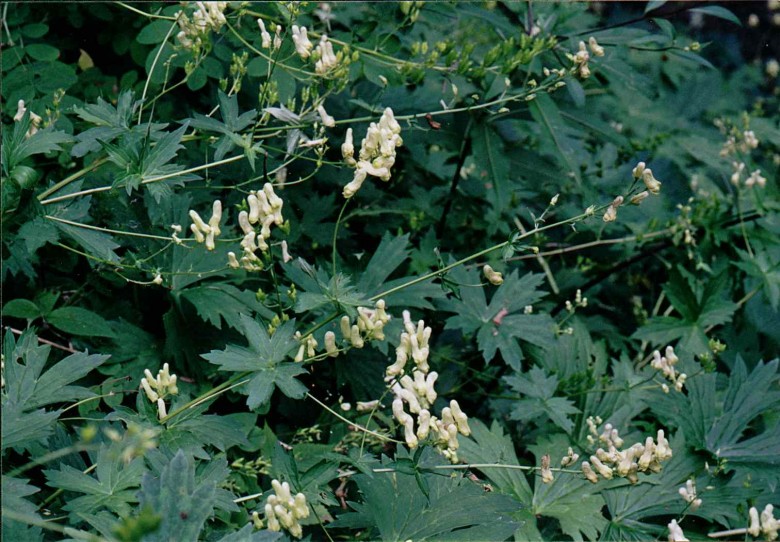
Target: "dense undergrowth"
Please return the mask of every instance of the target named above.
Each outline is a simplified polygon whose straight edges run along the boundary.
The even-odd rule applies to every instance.
[[[780,316],[779,124],[777,1],[718,5],[654,1],[646,4],[541,2],[255,3],[250,2],[6,4],[2,5],[2,275],[3,279],[2,532],[5,540],[215,541],[326,540],[523,540],[776,539],[780,471]]]

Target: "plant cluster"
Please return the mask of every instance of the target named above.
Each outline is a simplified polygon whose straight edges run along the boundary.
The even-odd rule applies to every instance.
[[[5,3],[2,9],[2,534],[5,540],[208,541],[339,540],[612,540],[777,539],[780,472],[780,202],[780,90],[776,52],[780,4],[774,0],[727,6],[653,1],[646,4],[543,2],[221,2],[63,4]]]

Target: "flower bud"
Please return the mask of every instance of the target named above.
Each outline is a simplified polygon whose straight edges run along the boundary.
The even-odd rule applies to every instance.
[[[333,357],[337,357],[339,353],[336,344],[336,337],[334,331],[327,331],[324,337],[325,348],[328,356]]]
[[[646,168],[642,173],[642,179],[648,191],[653,194],[657,194],[660,192],[662,183],[654,178],[651,168]]]
[[[327,113],[323,105],[319,105],[317,109],[318,113],[320,116],[322,123],[325,127],[335,127],[335,119]]]
[[[486,264],[483,268],[483,273],[487,280],[493,285],[501,285],[503,282],[503,277],[501,273],[493,270],[491,266]]]
[[[581,466],[583,473],[588,481],[594,484],[598,482],[598,476],[593,470],[588,462],[584,461]]]
[[[651,194],[646,190],[644,191],[639,193],[635,195],[630,199],[630,203],[634,205],[638,205]]]

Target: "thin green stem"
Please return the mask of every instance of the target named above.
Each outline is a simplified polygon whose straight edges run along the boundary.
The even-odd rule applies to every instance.
[[[355,422],[344,417],[332,409],[309,393],[305,396],[319,405],[328,412],[342,421],[359,430],[368,434],[370,434],[382,440],[399,444],[405,444],[403,442],[381,434],[360,425]]]
[[[337,238],[340,225],[342,218],[346,208],[349,203],[350,199],[346,199],[343,204],[339,213],[334,229],[332,240],[332,276],[336,277],[335,276],[337,271]]]
[[[88,173],[108,161],[108,158],[104,157],[96,160],[87,166],[67,177],[41,193],[37,197],[39,201],[44,199],[51,195],[70,183]]]
[[[96,444],[90,445],[78,444],[53,451],[25,464],[3,475],[6,476],[15,477],[37,466],[42,465],[68,455],[85,451],[96,450],[100,446]]]
[[[118,1],[115,3],[122,7],[145,17],[152,19],[160,19],[167,20],[176,21],[176,17],[170,16],[158,15],[145,12],[123,2]]]
[[[242,154],[214,162],[205,164],[177,172],[148,178],[141,181],[142,185],[158,182],[191,173],[219,166],[238,161],[246,157]],[[41,201],[42,206],[73,198],[91,194],[109,191],[115,188],[114,186],[103,186],[76,192],[53,198],[46,199]]]
[[[318,74],[283,64],[262,52],[245,40],[243,36],[241,36],[229,22],[226,22],[226,26],[239,41],[252,52],[270,62],[283,66],[286,70],[300,73],[310,77],[316,77]]]
[[[517,242],[523,239],[540,232],[567,224],[577,222],[593,214],[587,212],[565,220],[552,224],[536,228],[518,236],[512,241],[506,241],[470,255],[442,268],[411,280],[390,289],[382,292],[371,297],[370,300],[374,301],[406,288],[425,281],[438,277],[456,267],[473,260]],[[597,208],[594,213],[600,211]]]
[[[69,225],[86,229],[120,235],[167,241],[167,242],[171,242],[171,237],[166,237],[155,235],[140,233],[130,232],[105,228],[73,221],[49,215],[44,215],[44,218]]]
[[[161,425],[166,423],[171,418],[185,411],[193,408],[211,399],[215,398],[219,395],[248,382],[250,380],[242,380],[252,373],[247,372],[236,375],[208,392],[190,401],[183,406],[175,410],[160,420]]]
[[[143,108],[144,108],[143,104],[150,84],[152,75],[155,69],[164,48],[172,34],[172,33],[177,26],[177,21],[175,17],[174,20],[159,48],[151,65],[148,76],[144,85],[138,115],[138,120],[137,124],[140,125],[142,121]]]
[[[3,508],[1,516],[5,519],[15,521],[65,535],[69,538],[94,542],[108,542],[108,540],[100,536],[70,527],[65,527],[42,519],[36,516],[18,513],[10,509]]]

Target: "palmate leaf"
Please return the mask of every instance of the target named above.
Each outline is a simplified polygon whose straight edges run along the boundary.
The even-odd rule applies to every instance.
[[[30,111],[28,110],[19,121],[14,123],[13,129],[4,129],[2,139],[3,143],[0,158],[0,163],[5,177],[9,175],[11,171],[25,159],[33,155],[62,150],[60,145],[72,141],[72,137],[63,131],[55,130],[51,127],[38,131],[30,137],[26,136],[30,126]],[[9,179],[4,179],[4,183]]]
[[[209,283],[204,285],[182,290],[174,293],[192,304],[201,318],[213,325],[218,329],[222,329],[222,320],[231,328],[241,330],[241,315],[254,312],[268,319],[272,318],[273,313],[257,300],[254,293],[247,290],[241,290],[229,284],[221,283]]]
[[[757,364],[749,374],[742,359],[738,356],[729,381],[729,386],[723,395],[716,393],[716,375],[706,374],[689,379],[686,383],[688,394],[673,394],[661,396],[651,407],[664,423],[680,427],[685,432],[687,444],[699,450],[705,450],[724,461],[726,468],[746,469],[761,473],[761,482],[776,488],[780,474],[780,433],[770,428],[746,439],[742,439],[757,418],[766,415],[776,415],[780,410],[780,392],[776,388],[779,360]]]
[[[229,415],[224,416],[212,415],[200,415],[168,427],[159,437],[160,446],[165,446],[173,450],[180,449],[200,459],[209,459],[210,455],[204,450],[204,446],[211,445],[223,452],[228,448],[238,445],[247,445],[248,442],[239,422]]]
[[[296,377],[307,372],[301,365],[283,361],[299,344],[293,337],[295,329],[295,320],[289,321],[280,326],[271,337],[265,328],[250,317],[242,314],[240,318],[243,332],[249,343],[249,348],[229,344],[223,352],[214,350],[201,356],[207,360],[219,366],[221,370],[237,372],[251,372],[248,383],[239,389],[248,395],[247,404],[250,409],[258,408],[268,402],[275,387],[279,388],[288,397],[299,399],[306,395],[307,389]]]
[[[510,517],[518,508],[518,502],[508,496],[484,491],[481,486],[461,476],[453,477],[430,473],[421,474],[428,489],[428,497],[423,493],[415,474],[406,474],[398,471],[394,473],[376,474],[370,477],[361,473],[354,478],[363,497],[363,503],[349,503],[356,512],[342,515],[331,527],[363,526],[375,528],[376,534],[370,538],[387,541],[408,540],[422,541],[431,540],[483,540],[500,541],[509,538],[520,525]],[[425,449],[420,463],[432,466],[443,462],[429,449]],[[392,467],[394,462],[383,456],[383,466]],[[406,452],[400,451],[397,458],[411,460]]]
[[[130,126],[132,117],[142,102],[134,99],[134,93],[130,90],[125,90],[118,95],[116,107],[99,97],[95,104],[87,104],[82,107],[74,107],[73,111],[83,120],[96,126],[79,133],[76,137],[77,142],[71,151],[72,156],[77,157],[83,156],[90,152],[100,150],[101,146],[100,142],[109,143],[118,136],[135,128]],[[162,129],[165,125],[153,124],[152,130]]]
[[[554,396],[558,383],[558,378],[554,375],[548,376],[542,368],[532,367],[528,373],[503,378],[511,388],[515,390],[522,399],[514,402],[510,417],[517,420],[524,421],[535,420],[539,426],[541,421],[548,418],[567,433],[571,433],[575,423],[568,416],[580,412],[569,399]]]
[[[469,421],[472,432],[470,438],[460,440],[461,445],[459,455],[466,463],[495,463],[509,465],[519,465],[512,440],[504,431],[500,424],[494,420],[489,428],[479,420],[475,419]],[[498,490],[514,496],[518,501],[528,506],[530,505],[533,493],[522,471],[512,469],[488,468],[482,472]]]
[[[692,277],[685,278],[681,273],[673,273],[669,281],[663,288],[671,303],[680,315],[679,317],[666,316],[653,318],[645,325],[634,333],[633,337],[649,341],[654,344],[665,345],[680,339],[678,347],[696,354],[708,352],[708,342],[705,329],[710,326],[720,325],[729,322],[737,308],[736,304],[722,298],[727,289],[727,276],[723,274],[710,280],[704,285],[696,284]]]
[[[2,450],[10,447],[25,446],[48,436],[52,432],[54,422],[59,415],[59,411],[44,411],[41,407],[58,402],[65,402],[94,395],[85,388],[70,385],[84,376],[107,360],[109,356],[75,353],[65,358],[44,371],[50,351],[50,346],[39,346],[35,332],[27,331],[20,336],[17,342],[9,329],[6,334],[4,347],[5,367],[4,375],[6,382],[2,395]]]
[[[608,524],[602,513],[604,499],[599,493],[600,489],[587,481],[584,477],[561,473],[555,476],[554,481],[549,484],[542,483],[540,477],[536,478],[533,500],[532,513],[557,519],[564,534],[577,541],[598,539],[598,535]],[[539,439],[535,444],[529,447],[536,457],[536,465],[540,464],[543,455],[550,454],[553,459],[565,456],[570,445],[569,439],[563,435],[557,434]]]
[[[111,235],[103,232],[79,227],[57,221],[53,221],[54,226],[81,246],[87,253],[100,259],[115,262],[120,261],[118,256],[114,251],[121,246],[116,243]],[[50,214],[56,217],[75,222],[88,223],[92,220],[89,214],[92,197],[87,196],[82,198],[74,199],[61,203],[54,204]],[[80,189],[82,183],[78,182],[68,187],[74,190]]]
[[[257,111],[252,109],[240,115],[238,113],[237,95],[228,96],[220,90],[218,94],[222,122],[196,113],[193,118],[188,121],[193,128],[201,130],[224,134],[215,144],[216,151],[214,156],[214,160],[220,160],[237,145],[242,144],[243,140],[240,132],[252,124],[257,116]]]
[[[148,534],[141,539],[145,542],[167,542],[173,540],[198,540],[201,529],[213,512],[216,489],[216,481],[207,478],[196,483],[195,468],[193,461],[180,450],[162,470],[158,479],[150,473],[145,474],[141,483],[140,502],[139,509],[148,508],[157,512],[163,518],[159,527],[155,532]]]
[[[523,315],[523,307],[537,303],[545,294],[537,289],[543,279],[543,275],[528,274],[518,279],[517,270],[510,273],[494,294],[488,306],[484,290],[474,286],[480,283],[481,278],[477,271],[458,268],[451,272],[452,279],[463,286],[460,290],[461,300],[449,299],[442,303],[442,309],[458,314],[449,318],[446,323],[446,329],[460,329],[465,333],[477,333],[478,345],[486,362],[492,360],[498,350],[505,362],[515,369],[519,369],[523,354],[518,344],[518,339],[543,347],[551,345],[554,338],[554,323],[548,315]]]
[[[62,464],[59,470],[46,470],[45,474],[50,486],[81,494],[82,496],[67,500],[64,510],[75,513],[94,513],[102,509],[106,509],[123,516],[128,515],[132,509],[131,504],[137,502],[136,489],[139,485],[141,477],[146,470],[142,458],[137,458],[127,463],[122,456],[123,449],[121,443],[115,443],[110,446],[102,445],[97,456],[95,476],[83,472],[68,465]]]
[[[737,526],[744,520],[737,506],[757,496],[760,490],[757,486],[752,487],[732,478],[724,483],[722,479],[706,476],[696,485],[707,504],[694,511],[687,509],[687,502],[680,498],[678,490],[688,479],[695,478],[694,474],[701,469],[701,459],[686,450],[683,434],[679,432],[669,439],[674,455],[663,467],[662,473],[646,476],[640,474],[640,484],[633,486],[628,485],[606,489],[602,492],[612,519],[608,529],[603,535],[605,539],[646,539],[661,533],[651,518],[659,516],[680,516],[683,512],[726,525]],[[705,480],[710,487],[704,491]]]
[[[3,513],[10,511],[30,518],[41,519],[37,512],[38,506],[27,500],[29,496],[40,491],[37,487],[28,484],[26,480],[6,476],[2,476],[2,509]],[[3,517],[2,526],[2,539],[35,542],[43,540],[41,527],[31,527],[26,524]]]
[[[351,284],[351,277],[338,273],[332,277],[322,268],[315,268],[299,257],[293,264],[286,266],[286,271],[289,278],[304,290],[298,294],[295,309],[296,313],[301,313],[328,308],[335,309],[344,309],[353,317],[356,313],[356,307],[373,305],[366,295]]]

